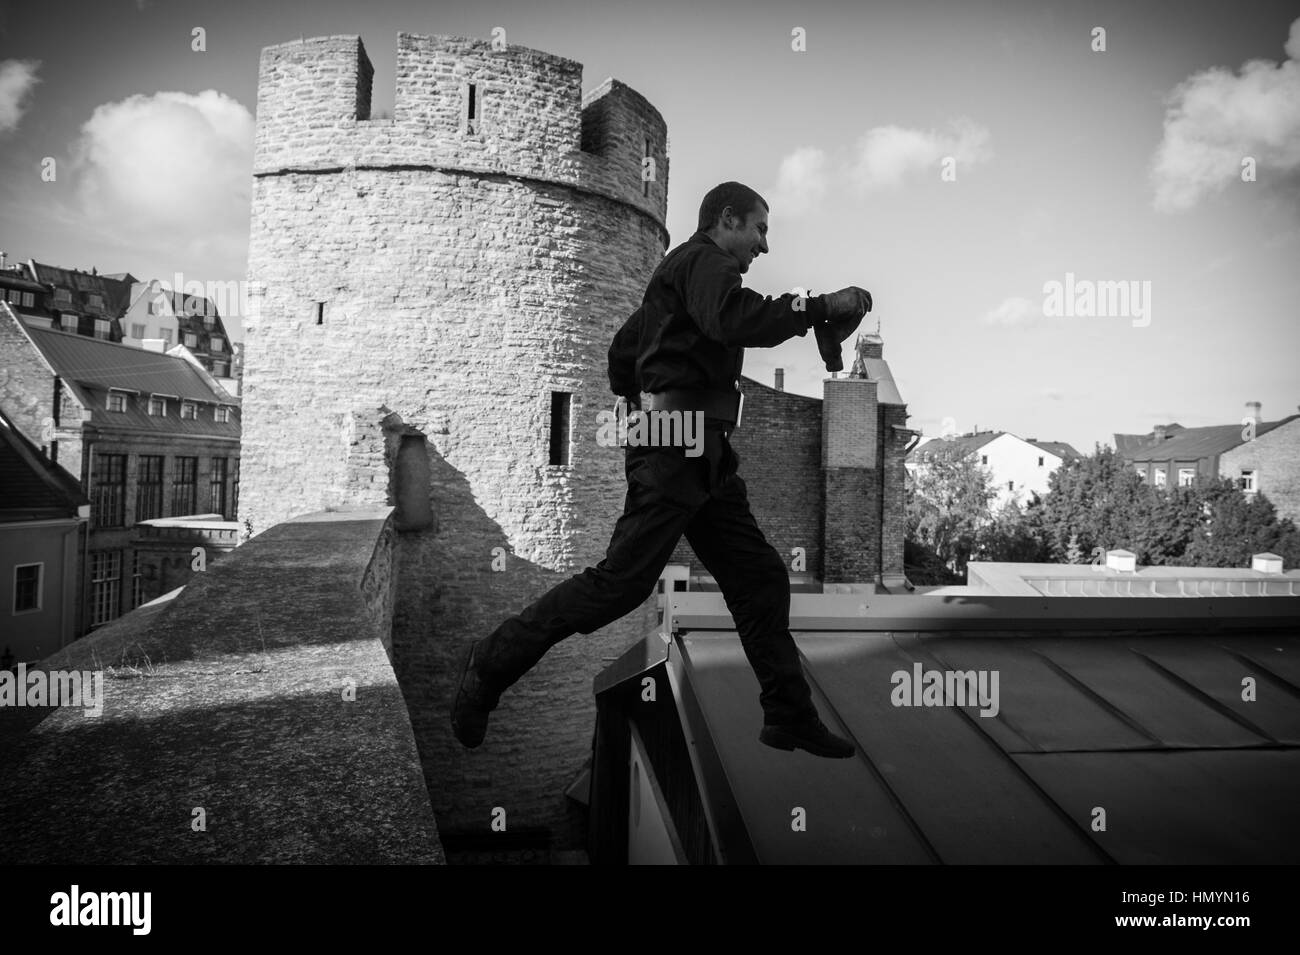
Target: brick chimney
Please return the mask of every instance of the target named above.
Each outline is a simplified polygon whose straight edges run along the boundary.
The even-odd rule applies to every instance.
[[[774,376],[774,388],[779,391],[784,391],[784,368],[776,368]]]
[[[1167,436],[1167,429],[1165,425],[1156,425],[1154,428],[1154,442],[1159,443],[1165,440]]]
[[[823,381],[822,462],[824,491],[822,579],[827,590],[833,592],[837,584],[863,585],[856,589],[872,591],[877,583],[896,588],[903,585],[903,543],[905,531],[904,461],[909,435],[896,433],[893,427],[904,428],[908,415],[882,353],[883,342],[877,334],[866,337],[864,360],[868,363],[868,378],[828,378]]]

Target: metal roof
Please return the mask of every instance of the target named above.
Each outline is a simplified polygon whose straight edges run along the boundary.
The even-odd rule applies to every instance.
[[[119,388],[153,394],[166,394],[197,401],[235,403],[212,389],[195,367],[181,358],[95,338],[28,326],[27,331],[57,374],[70,381],[102,389]]]
[[[756,739],[762,723],[757,684],[720,594],[672,594],[668,638],[649,637],[661,650],[722,861],[776,863],[1294,863],[1300,860],[1300,597],[1165,600],[1109,598],[794,596],[790,623],[820,712],[827,725],[859,746],[855,759],[829,760],[766,748]],[[984,673],[997,705],[901,705],[902,677],[914,680],[918,673]],[[1243,679],[1255,680],[1255,700],[1243,701]],[[608,675],[632,679],[626,659]],[[794,810],[803,810],[805,828],[791,826]],[[1097,809],[1105,811],[1105,829],[1096,828]]]

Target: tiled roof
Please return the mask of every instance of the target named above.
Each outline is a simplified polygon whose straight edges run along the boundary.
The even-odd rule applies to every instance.
[[[1145,435],[1124,434],[1114,433],[1115,445],[1116,450],[1122,457],[1152,442],[1155,436],[1154,431]],[[1166,434],[1171,435],[1175,432],[1185,430],[1179,423],[1172,423],[1165,426]]]
[[[1177,460],[1194,460],[1221,454],[1244,443],[1242,424],[1223,425],[1181,429],[1158,443],[1150,442],[1127,452],[1122,456],[1134,462]],[[1292,415],[1279,421],[1262,423],[1256,429],[1256,437],[1260,436],[1300,416]]]
[[[936,438],[926,442],[913,450],[909,457],[915,460],[924,460],[941,450],[951,449],[955,452],[971,452],[977,450],[1001,436],[1005,432],[983,432],[973,435],[965,435],[946,438]]]
[[[1068,443],[1061,442],[1041,441],[1028,441],[1030,444],[1047,451],[1065,460],[1080,458],[1082,455]]]

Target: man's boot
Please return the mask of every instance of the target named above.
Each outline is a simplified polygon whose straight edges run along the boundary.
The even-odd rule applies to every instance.
[[[452,729],[457,739],[468,748],[479,747],[485,736],[490,712],[496,709],[501,695],[539,662],[551,645],[573,633],[575,629],[561,617],[550,615],[533,624],[527,623],[519,616],[508,618],[487,637],[471,644],[460,657],[458,690],[451,710]],[[530,608],[523,612],[533,619]]]
[[[814,715],[800,722],[783,724],[765,724],[759,738],[761,742],[774,748],[789,751],[802,749],[814,755],[829,758],[849,758],[855,754],[856,748],[853,743],[833,733]]]
[[[481,744],[485,736],[490,713],[499,704],[500,692],[484,684],[476,668],[476,652],[484,641],[475,641],[462,653],[458,689],[452,708],[451,719],[454,735],[466,748],[475,748]]]

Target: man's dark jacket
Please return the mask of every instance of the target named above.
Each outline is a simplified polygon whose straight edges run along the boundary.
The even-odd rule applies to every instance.
[[[660,392],[670,389],[703,389],[733,392],[741,372],[745,347],[773,347],[797,335],[804,336],[813,322],[825,318],[825,306],[821,296],[805,297],[802,311],[793,307],[798,298],[793,292],[772,299],[742,286],[738,262],[703,232],[699,231],[667,254],[652,275],[641,305],[617,332],[609,351],[608,376],[613,394],[631,398],[642,392]]]

